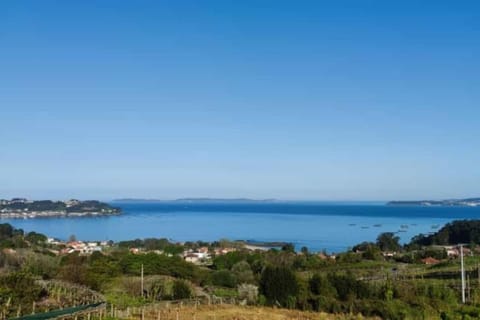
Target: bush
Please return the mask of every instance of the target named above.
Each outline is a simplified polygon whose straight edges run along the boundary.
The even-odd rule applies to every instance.
[[[242,284],[238,286],[238,296],[240,299],[244,299],[246,300],[248,304],[254,304],[257,302],[258,298],[258,287],[254,285],[250,284]]]
[[[173,298],[176,300],[184,299],[188,299],[192,297],[193,295],[192,289],[189,283],[185,282],[187,281],[176,279],[173,283]]]
[[[238,283],[254,283],[254,275],[250,266],[246,261],[241,261],[233,266],[232,268],[232,272],[234,275]]]
[[[227,270],[219,270],[221,271],[216,271],[212,273],[211,278],[213,286],[214,285],[223,287],[234,288],[236,287],[237,281],[233,273]]]

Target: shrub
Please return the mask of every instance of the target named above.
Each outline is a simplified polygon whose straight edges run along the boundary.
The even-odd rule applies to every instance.
[[[183,299],[187,299],[191,298],[193,294],[191,286],[186,281],[177,279],[173,283],[173,298],[176,300]]]
[[[242,284],[238,286],[238,295],[240,299],[244,299],[246,300],[248,304],[254,304],[257,302],[258,298],[258,287],[254,285],[250,284]]]
[[[233,273],[227,270],[222,270],[214,272],[213,272],[211,276],[212,282],[213,285],[231,288],[235,288],[237,283],[237,281]]]

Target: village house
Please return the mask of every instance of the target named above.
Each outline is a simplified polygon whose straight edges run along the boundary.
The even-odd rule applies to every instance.
[[[432,257],[428,257],[421,260],[425,265],[431,265],[438,264],[440,261]]]
[[[443,248],[445,249],[448,257],[451,258],[456,258],[460,256],[460,247],[458,246],[444,246]],[[465,256],[473,254],[469,248],[463,247],[463,253]]]
[[[190,262],[196,264],[204,264],[206,261],[211,259],[211,257],[208,251],[208,247],[202,247],[196,250],[194,250],[190,249],[183,252],[183,257],[185,261]]]
[[[385,257],[394,257],[396,254],[396,252],[391,252],[385,251],[387,252],[382,252],[382,255]]]
[[[133,247],[135,248],[130,248],[129,251],[130,253],[135,254],[139,254],[141,253],[141,249],[139,248]]]
[[[236,248],[218,248],[214,249],[214,251],[215,255],[224,255],[230,252],[233,252],[237,250]]]
[[[200,264],[201,260],[201,259],[197,254],[193,253],[189,253],[185,255],[184,256],[184,260],[188,262],[196,264]]]

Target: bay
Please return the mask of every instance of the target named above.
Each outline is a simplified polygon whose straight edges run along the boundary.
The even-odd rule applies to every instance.
[[[111,205],[122,207],[123,212],[120,216],[98,217],[16,219],[6,219],[2,220],[26,231],[35,231],[64,240],[73,235],[82,240],[112,240],[116,241],[150,237],[167,238],[173,241],[194,241],[199,240],[212,241],[221,239],[263,241],[280,241],[294,243],[297,249],[305,246],[314,251],[326,250],[330,252],[341,252],[363,241],[374,241],[381,232],[396,232],[403,242],[407,242],[416,234],[433,232],[450,221],[461,219],[476,219],[480,217],[480,207],[430,207],[408,206],[388,206],[383,203],[323,202],[233,202],[212,203],[208,202],[136,202],[115,202]]]

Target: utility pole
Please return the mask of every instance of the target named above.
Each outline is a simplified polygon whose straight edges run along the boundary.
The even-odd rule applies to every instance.
[[[143,298],[144,292],[144,267],[142,263],[141,268],[141,295]]]
[[[465,304],[465,277],[464,262],[463,249],[463,245],[460,245],[461,264],[461,279],[462,297],[462,303]]]

